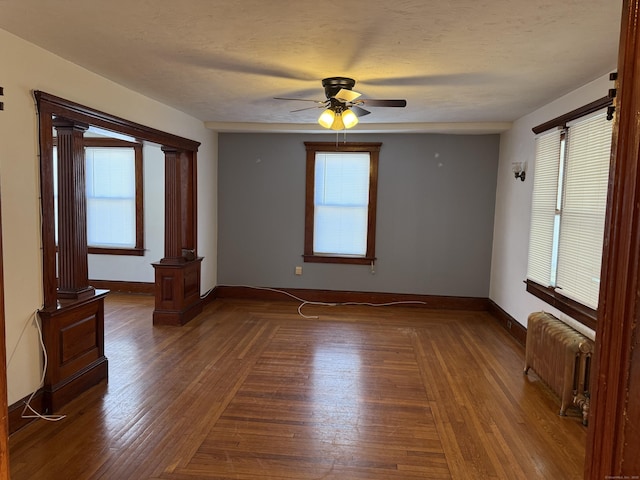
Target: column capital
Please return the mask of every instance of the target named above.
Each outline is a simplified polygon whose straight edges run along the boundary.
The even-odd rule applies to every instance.
[[[83,132],[89,129],[89,124],[80,121],[72,120],[62,117],[55,117],[52,121],[53,126],[56,130],[65,129],[71,129],[81,131]]]

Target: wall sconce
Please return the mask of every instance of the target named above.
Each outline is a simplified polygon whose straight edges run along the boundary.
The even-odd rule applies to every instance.
[[[520,178],[520,180],[524,182],[525,181],[526,173],[526,162],[513,162],[512,164],[512,168],[516,179]]]

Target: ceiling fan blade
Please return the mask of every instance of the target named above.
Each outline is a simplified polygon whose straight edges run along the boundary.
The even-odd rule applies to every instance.
[[[307,110],[320,108],[324,108],[324,105],[318,105],[316,106],[308,107],[292,110],[289,112],[293,113]]]
[[[361,93],[352,90],[341,88],[335,96],[334,98],[344,102],[352,102],[356,99],[361,96]]]
[[[352,105],[354,106],[349,107],[357,117],[361,117],[370,114],[371,112],[360,107],[356,105]]]
[[[273,97],[274,99],[279,100],[299,101],[314,102],[314,103],[323,105],[328,101],[324,101],[309,99],[296,98],[282,97]]]
[[[360,99],[357,103],[365,106],[372,107],[406,107],[407,103],[404,99],[385,100],[371,99]]]

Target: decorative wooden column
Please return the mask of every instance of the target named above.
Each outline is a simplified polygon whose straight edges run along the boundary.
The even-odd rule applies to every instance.
[[[57,133],[58,159],[58,245],[59,252],[58,265],[59,286],[58,291],[58,298],[68,298],[73,299],[91,297],[94,293],[94,289],[89,285],[88,278],[86,203],[85,158],[83,135],[88,128],[88,124],[58,118],[52,121]]]
[[[202,302],[200,298],[200,273],[202,258],[196,256],[196,206],[197,202],[196,191],[196,152],[163,147],[165,155],[165,257],[153,264],[155,271],[155,309],[153,315],[153,324],[183,325],[202,311]]]
[[[48,360],[43,389],[43,401],[46,412],[54,412],[83,392],[108,377],[108,363],[104,353],[104,298],[109,291],[95,289],[89,285],[88,277],[85,166],[85,159],[83,135],[88,128],[86,123],[58,117],[53,120],[53,126],[56,130],[58,154],[58,284],[56,304],[48,306],[39,312],[43,331],[43,340],[47,353]]]

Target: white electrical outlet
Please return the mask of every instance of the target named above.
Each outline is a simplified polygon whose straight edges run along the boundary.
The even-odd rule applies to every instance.
[[[302,266],[296,266],[295,269],[295,275],[302,275]]]

